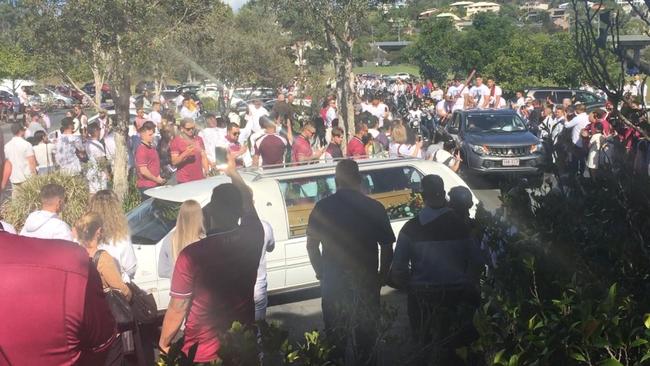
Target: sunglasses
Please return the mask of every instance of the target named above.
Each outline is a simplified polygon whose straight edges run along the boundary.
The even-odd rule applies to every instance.
[[[195,129],[195,127],[184,127],[183,129],[187,131],[194,131]]]
[[[239,136],[240,134],[240,132],[235,132],[231,134],[234,136]]]

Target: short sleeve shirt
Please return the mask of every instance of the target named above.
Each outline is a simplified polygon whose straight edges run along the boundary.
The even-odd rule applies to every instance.
[[[183,161],[177,165],[177,171],[176,175],[178,183],[183,183],[203,179],[204,177],[202,161],[202,153],[205,149],[203,141],[200,137],[196,136],[191,140],[184,138],[180,136],[176,136],[170,144],[170,153],[172,154],[176,153],[180,155],[190,144],[194,144],[194,153]]]
[[[174,268],[171,285],[171,297],[179,299],[191,299],[191,304],[185,327],[183,351],[187,353],[192,344],[199,343],[194,362],[207,362],[217,359],[217,353],[220,347],[219,337],[229,329],[233,321],[238,321],[244,324],[250,324],[254,322],[255,307],[253,297],[258,267],[264,241],[264,231],[258,215],[254,212],[241,218],[241,226],[233,230],[219,233],[208,233],[207,237],[183,249],[179,255]]]
[[[313,153],[311,146],[308,140],[301,135],[299,135],[294,141],[292,148],[292,162],[299,162],[298,156],[300,156],[309,158],[312,157]]]
[[[15,184],[22,183],[28,179],[32,174],[28,163],[28,158],[34,156],[33,148],[31,144],[21,137],[14,136],[10,141],[5,144],[4,151],[5,157],[12,163],[12,170],[10,178],[11,183]]]
[[[362,275],[376,276],[378,269],[378,251],[379,245],[392,245],[396,240],[385,209],[381,203],[364,195],[358,191],[343,189],[339,189],[336,193],[321,200],[316,204],[309,218],[307,232],[307,236],[317,240],[322,244],[323,266],[323,276],[334,275],[341,271],[356,272]]]
[[[266,134],[255,140],[254,154],[260,156],[262,160],[262,165],[272,165],[283,164],[287,145],[287,140],[277,134]]]
[[[361,157],[366,155],[365,146],[361,140],[357,137],[355,136],[348,142],[347,149],[347,156],[350,157]]]
[[[139,167],[147,167],[151,174],[157,177],[160,175],[160,160],[157,151],[154,147],[143,144],[145,143],[140,143],[136,150],[135,158],[137,178],[136,185],[139,188],[149,188],[156,187],[158,183],[145,178],[140,171]]]

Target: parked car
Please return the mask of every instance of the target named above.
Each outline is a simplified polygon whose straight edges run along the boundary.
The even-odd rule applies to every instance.
[[[444,132],[456,141],[463,160],[462,170],[466,173],[484,175],[519,176],[535,178],[539,179],[543,173],[541,168],[544,153],[541,140],[529,131],[525,123],[513,109],[473,109],[455,111],[445,127]]]
[[[59,108],[71,108],[77,102],[74,98],[63,95],[50,88],[46,88],[36,89],[35,93],[39,95],[41,102],[45,105],[51,106],[55,106]]]
[[[317,286],[318,282],[310,263],[306,249],[306,230],[309,216],[317,201],[334,193],[336,189],[334,179],[335,163],[318,164],[261,171],[242,172],[242,176],[253,191],[255,206],[260,218],[270,223],[273,228],[276,244],[274,251],[267,254],[268,289],[270,294],[274,294]],[[134,281],[138,286],[154,295],[160,310],[166,309],[169,301],[170,280],[159,276],[157,266],[162,246],[169,243],[174,230],[179,207],[185,200],[194,199],[204,207],[210,200],[213,188],[230,181],[228,177],[221,175],[190,183],[152,188],[145,192],[150,198],[128,213],[128,223],[138,263]],[[420,191],[422,176],[429,174],[438,174],[443,180],[447,191],[454,186],[466,186],[465,182],[448,168],[439,163],[409,158],[396,159],[378,159],[366,160],[359,163],[363,179],[363,188],[369,196],[379,201],[386,207],[405,207],[412,204],[414,195]],[[391,224],[396,235],[411,215],[410,210],[392,210]]]
[[[556,104],[562,104],[563,99],[567,98],[571,99],[573,103],[579,102],[585,105],[588,113],[595,109],[604,108],[605,99],[594,93],[587,91],[576,89],[556,88],[550,87],[548,88],[532,88],[525,91],[525,96],[544,101],[550,97],[551,101]]]
[[[65,85],[58,85],[51,89],[64,96],[69,97],[74,99],[76,103],[81,103],[83,100],[84,95],[79,92],[79,91],[72,87]]]
[[[264,101],[272,99],[276,97],[276,93],[273,89],[269,88],[237,88],[231,91],[230,100],[229,98],[231,107],[235,107],[239,102],[243,101],[248,100],[260,99]]]

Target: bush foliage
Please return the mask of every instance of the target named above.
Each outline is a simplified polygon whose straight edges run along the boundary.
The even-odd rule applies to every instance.
[[[480,211],[477,219],[485,227],[488,245],[496,255],[496,267],[490,270],[482,287],[483,305],[474,318],[481,336],[474,346],[477,351],[485,353],[487,363],[497,365],[646,365],[650,356],[650,293],[649,288],[650,264],[650,192],[647,178],[610,174],[596,180],[573,180],[564,185],[553,184],[547,194],[532,194],[522,189],[514,189],[503,197],[504,211],[494,216]]]
[[[39,175],[30,177],[27,181],[18,187],[18,195],[4,203],[1,209],[2,216],[6,221],[11,223],[15,226],[17,230],[21,229],[28,215],[34,211],[40,209],[40,194],[41,188],[47,184],[53,183],[58,184],[64,187],[66,191],[66,202],[61,216],[64,221],[71,225],[86,211],[89,194],[87,181],[84,176],[79,175],[73,176],[58,172],[54,172],[46,175]]]

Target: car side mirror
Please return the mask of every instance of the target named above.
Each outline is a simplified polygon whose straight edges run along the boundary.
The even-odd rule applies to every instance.
[[[459,132],[458,128],[453,127],[449,127],[448,130],[449,133],[452,134],[459,134]]]

